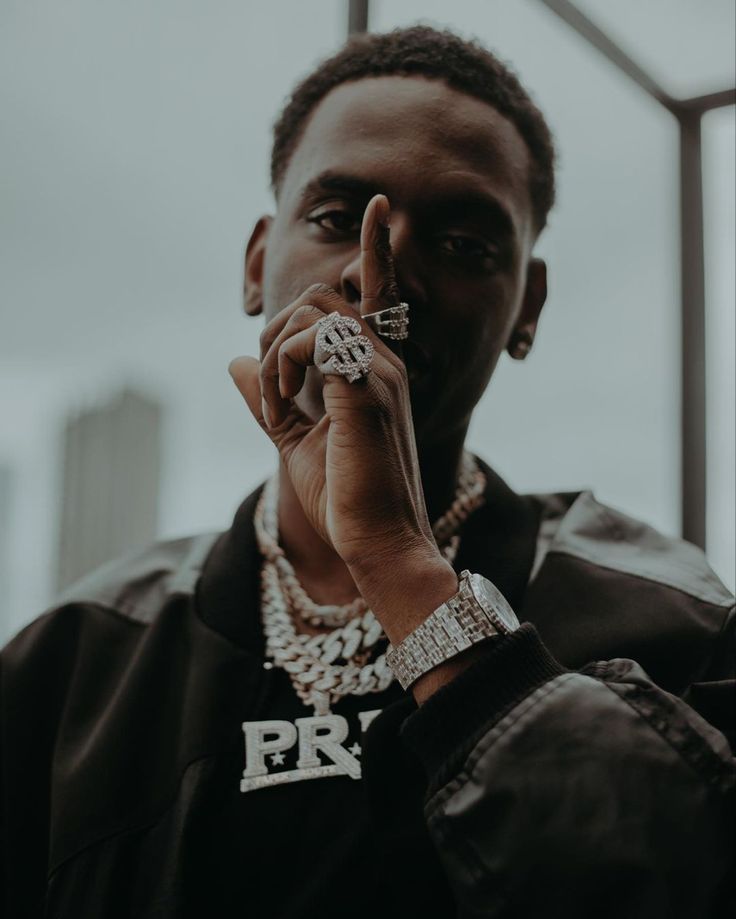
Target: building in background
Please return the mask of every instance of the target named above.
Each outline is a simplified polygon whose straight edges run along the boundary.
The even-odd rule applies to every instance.
[[[57,587],[61,589],[104,562],[153,541],[157,535],[160,456],[161,409],[157,402],[130,390],[124,390],[108,404],[79,413],[66,424],[64,435],[62,500],[58,541]]]
[[[0,465],[8,466],[8,492],[0,508],[0,608],[1,643],[54,602],[57,587],[98,562],[152,539],[225,529],[242,499],[276,467],[276,453],[232,385],[226,366],[238,354],[258,354],[263,319],[241,316],[243,250],[254,221],[273,210],[268,175],[272,120],[296,81],[343,41],[346,28],[384,30],[422,20],[480,38],[514,67],[545,113],[560,149],[559,201],[537,251],[550,264],[550,292],[533,355],[521,366],[503,359],[473,418],[468,444],[519,492],[593,490],[599,499],[672,535],[682,534],[682,349],[678,118],[630,75],[607,37],[673,98],[704,100],[734,83],[734,6],[731,0],[710,0],[707,16],[690,0],[649,3],[597,0],[570,0],[456,0],[404,0],[401,4],[323,0],[319,14],[293,0],[254,5],[225,0],[214,17],[209,5],[160,0],[141,17],[135,6],[79,0],[71,9],[48,0],[16,5],[0,33],[0,88],[8,124],[0,230]],[[703,150],[708,467],[706,551],[718,575],[734,587],[734,192],[734,106],[728,104],[703,117]],[[140,479],[147,437],[135,435],[113,449],[91,433],[60,433],[71,409],[92,393],[117,392],[128,379],[160,404],[160,479],[153,499]],[[702,379],[702,362],[686,360]]]

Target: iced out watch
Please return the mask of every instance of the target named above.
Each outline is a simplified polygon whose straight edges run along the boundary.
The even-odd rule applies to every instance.
[[[461,572],[458,592],[440,606],[395,647],[389,646],[385,659],[402,687],[406,689],[425,673],[474,644],[490,636],[509,633],[518,629],[520,624],[515,614],[499,590],[487,579],[466,569]]]

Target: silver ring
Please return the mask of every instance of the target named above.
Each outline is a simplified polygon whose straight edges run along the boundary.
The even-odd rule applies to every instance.
[[[409,304],[402,301],[399,305],[390,307],[361,317],[378,335],[393,340],[404,340],[408,338],[409,315]]]
[[[352,383],[368,375],[375,352],[374,346],[368,337],[361,334],[361,326],[358,320],[335,311],[318,321],[317,326],[318,331],[315,342],[314,359],[315,366],[325,375],[337,375],[342,376]]]

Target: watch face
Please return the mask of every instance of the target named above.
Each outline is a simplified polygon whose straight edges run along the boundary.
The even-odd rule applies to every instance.
[[[515,614],[502,594],[490,581],[479,574],[475,573],[469,577],[473,592],[478,602],[489,617],[505,632],[513,631],[519,627],[519,622]]]

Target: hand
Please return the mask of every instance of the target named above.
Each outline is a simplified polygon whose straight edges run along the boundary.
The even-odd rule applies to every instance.
[[[313,363],[317,321],[334,311],[357,318],[354,308],[330,287],[315,284],[269,322],[261,337],[261,363],[251,357],[236,358],[230,365],[231,375],[257,421],[276,446],[311,525],[339,554],[353,573],[367,578],[369,569],[386,573],[386,565],[394,565],[400,558],[441,561],[427,516],[419,470],[405,365],[399,356],[363,322],[361,332],[373,341],[375,354],[369,376],[352,384],[336,374],[322,377],[325,415],[315,423],[293,401],[304,384],[307,366]],[[389,202],[384,195],[375,195],[366,207],[361,230],[361,316],[399,303],[388,233]]]

